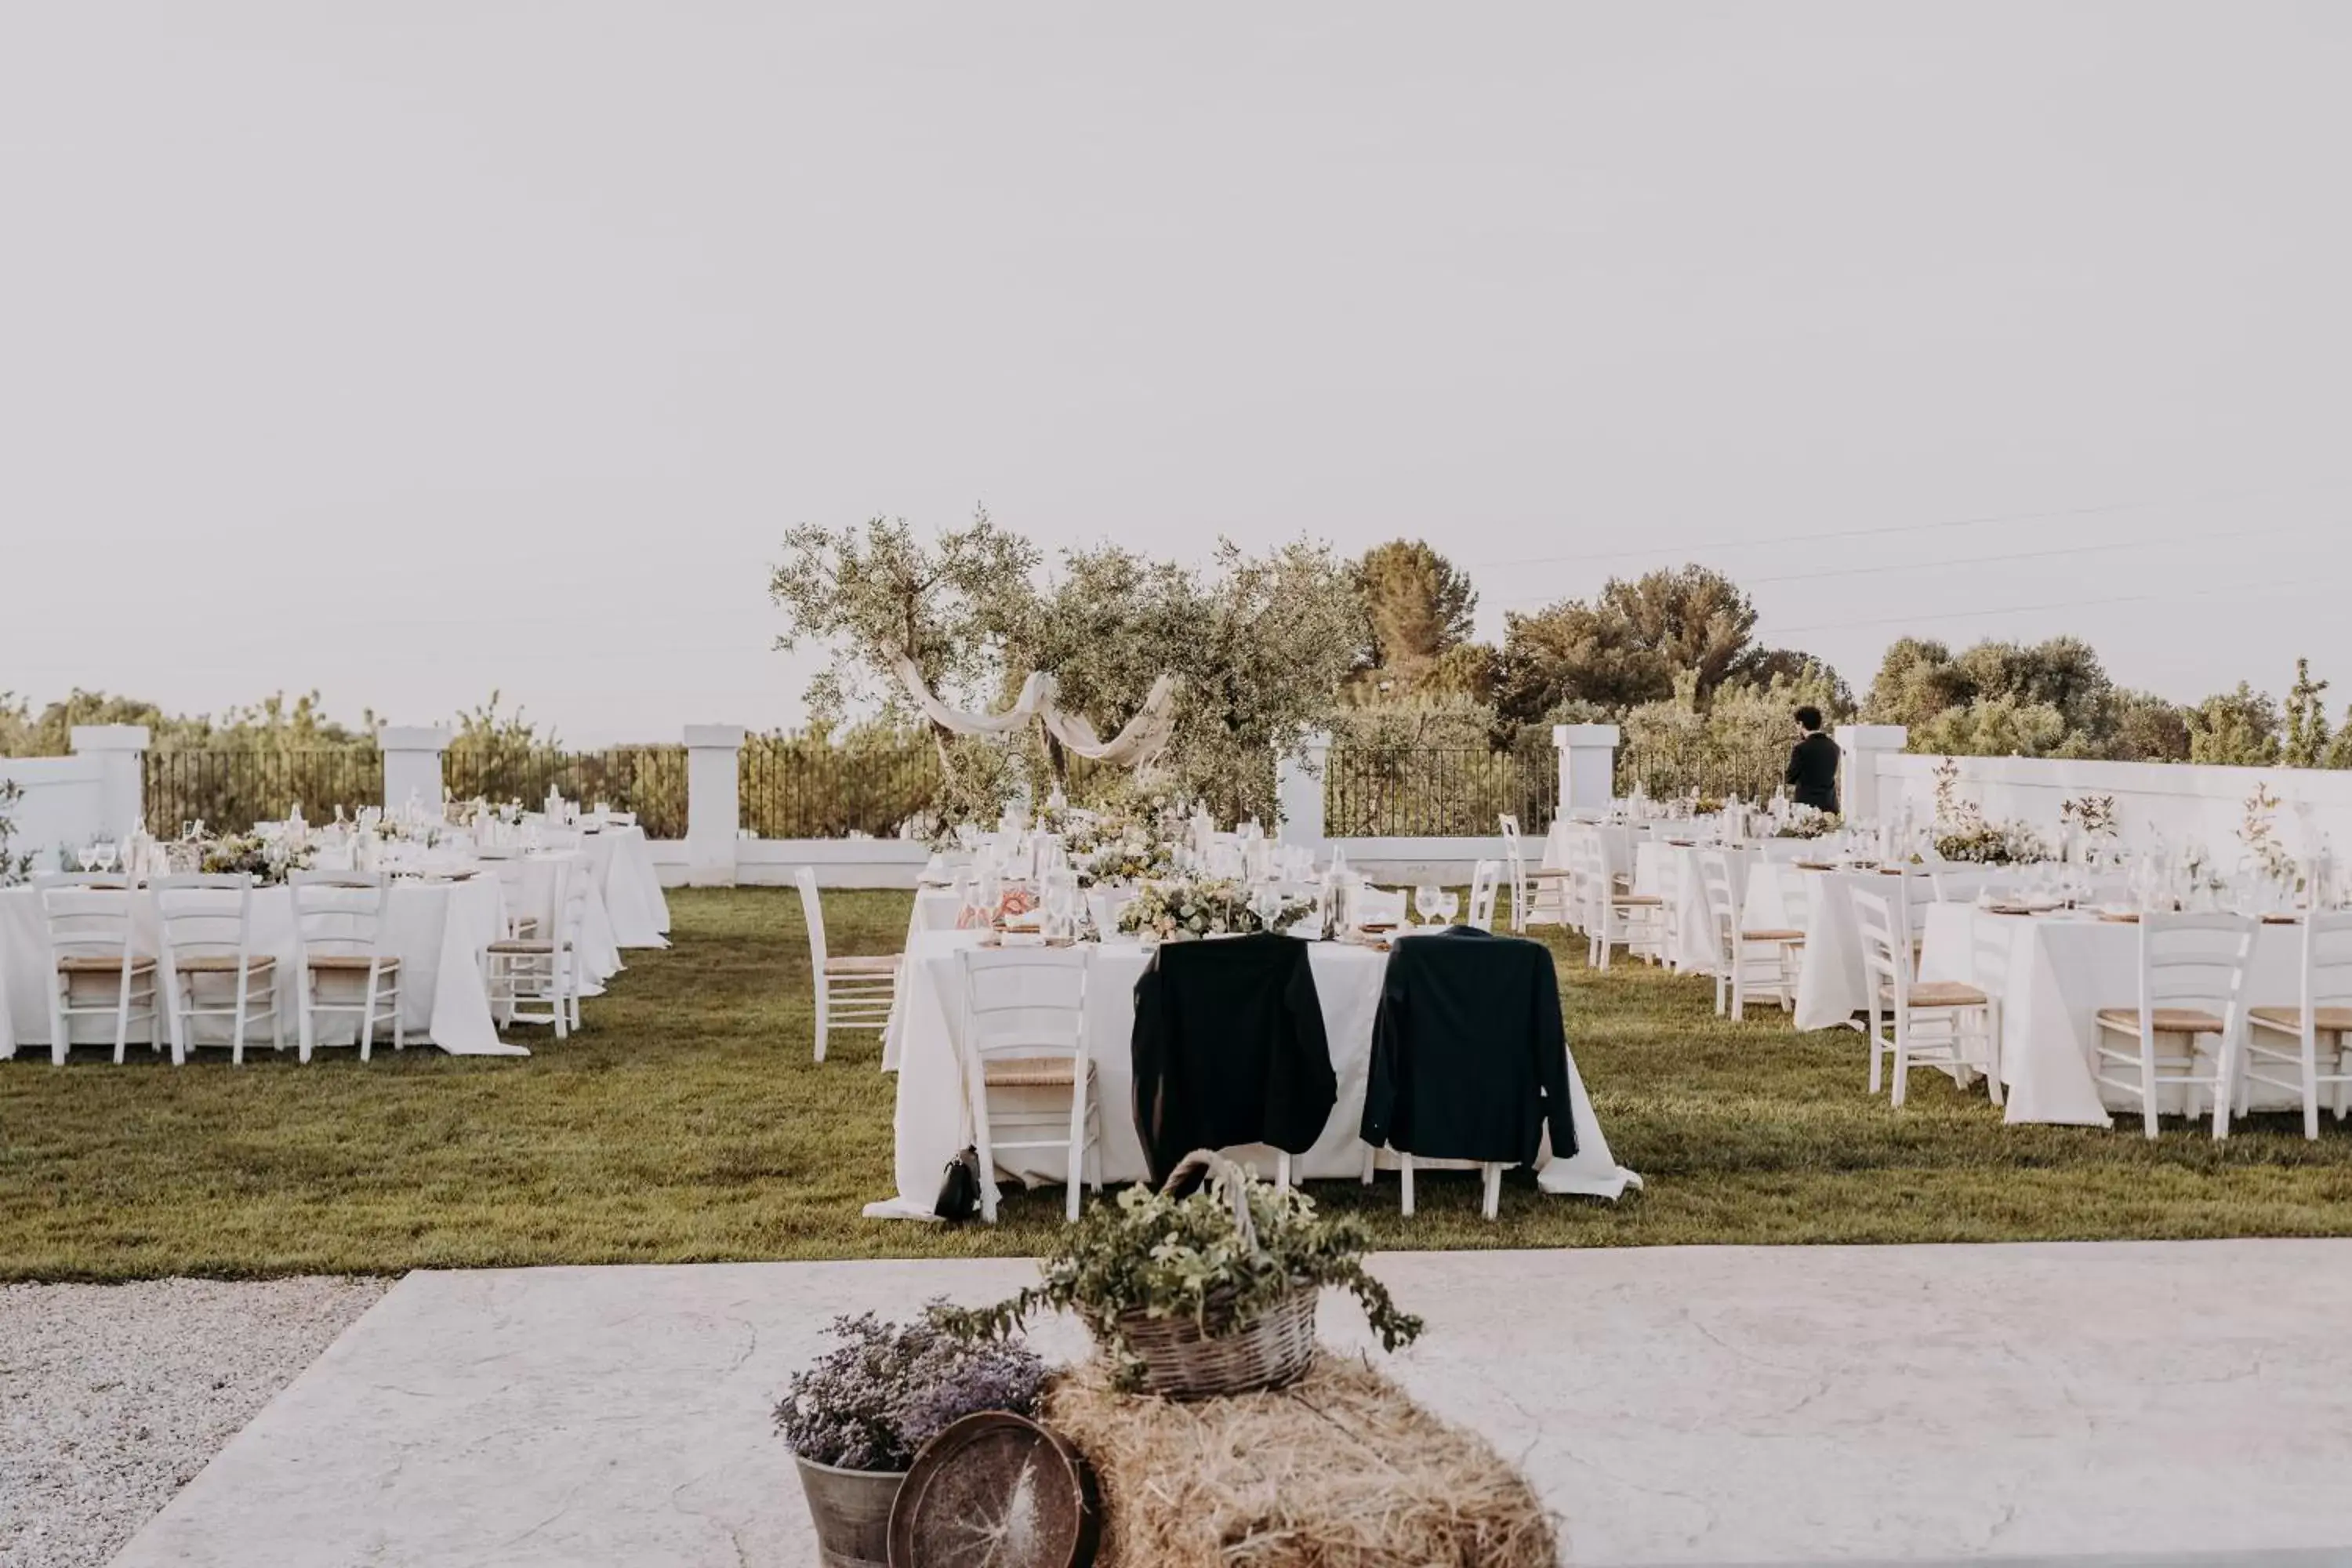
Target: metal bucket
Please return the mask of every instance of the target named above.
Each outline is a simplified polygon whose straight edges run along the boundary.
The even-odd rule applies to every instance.
[[[794,1457],[817,1536],[822,1568],[887,1568],[887,1536],[891,1509],[905,1478],[904,1473],[847,1470],[817,1464]]]

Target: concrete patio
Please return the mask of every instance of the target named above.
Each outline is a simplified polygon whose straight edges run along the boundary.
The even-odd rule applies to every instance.
[[[1526,1468],[1562,1521],[1568,1560],[1580,1564],[2071,1557],[2120,1563],[2352,1548],[2352,1491],[2342,1476],[2352,1436],[2352,1242],[2282,1241],[1947,1247],[1722,1248],[1385,1255],[1376,1267],[1431,1332],[1395,1369],[1428,1405],[1480,1429]],[[1031,1278],[1026,1263],[930,1261],[553,1269],[412,1275],[375,1306],[238,1436],[116,1560],[128,1568],[335,1565],[805,1564],[814,1552],[790,1458],[768,1428],[771,1404],[835,1312],[905,1312],[932,1294],[983,1300]],[[1351,1306],[1326,1301],[1325,1337],[1351,1345],[1365,1337]],[[1049,1353],[1078,1347],[1072,1325],[1043,1333]]]

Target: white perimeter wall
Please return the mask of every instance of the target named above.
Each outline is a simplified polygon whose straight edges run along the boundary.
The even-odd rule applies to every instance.
[[[81,846],[105,835],[104,763],[94,755],[60,758],[0,758],[0,778],[14,780],[25,793],[13,805],[0,805],[0,814],[13,820],[15,831],[8,844],[12,854],[34,853],[37,868],[56,868],[56,852],[61,845]]]
[[[2016,758],[1960,757],[1958,762],[1960,795],[1975,802],[1990,820],[2022,820],[2048,833],[2058,829],[2063,802],[2085,795],[2113,795],[2121,829],[2128,838],[2156,829],[2169,842],[2200,841],[2227,860],[2252,795],[2260,784],[2282,801],[2274,816],[2280,838],[2292,853],[2302,854],[2315,847],[2305,840],[2314,830],[2326,835],[2337,854],[2352,852],[2352,772]],[[1936,771],[1945,759],[1927,754],[1881,753],[1875,760],[1882,817],[1898,798],[1909,802],[1915,820],[1925,822],[1933,812]]]

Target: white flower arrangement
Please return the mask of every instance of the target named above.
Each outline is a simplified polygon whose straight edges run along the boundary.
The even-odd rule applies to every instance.
[[[1193,940],[1212,936],[1254,932],[1268,929],[1251,904],[1251,891],[1240,882],[1222,878],[1147,882],[1118,913],[1118,931],[1164,942]],[[1312,900],[1285,895],[1272,928],[1281,931],[1313,911]]]

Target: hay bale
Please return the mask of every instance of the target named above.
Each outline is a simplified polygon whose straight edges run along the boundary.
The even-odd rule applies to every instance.
[[[1547,1568],[1558,1561],[1553,1524],[1525,1479],[1482,1437],[1436,1419],[1368,1363],[1319,1350],[1307,1377],[1286,1389],[1190,1403],[1114,1393],[1097,1366],[1060,1378],[1049,1390],[1043,1418],[1078,1446],[1099,1477],[1106,1515],[1100,1563],[1108,1568]]]

